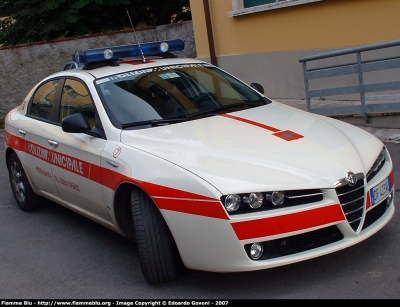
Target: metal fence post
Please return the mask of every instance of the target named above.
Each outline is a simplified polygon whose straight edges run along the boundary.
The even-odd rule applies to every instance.
[[[310,111],[311,107],[311,101],[309,93],[309,84],[307,75],[307,71],[306,62],[302,62],[303,71],[304,79],[305,89],[306,95],[307,107],[307,111]]]
[[[359,83],[359,90],[361,101],[362,116],[365,120],[368,123],[372,122],[371,121],[369,117],[368,117],[366,113],[365,98],[364,84],[363,73],[361,67],[362,64],[361,59],[361,54],[360,52],[356,52],[357,62],[357,68]]]
[[[400,55],[398,49],[394,49],[394,54],[382,58],[382,56],[366,60],[362,60],[362,53],[365,52],[394,47],[400,48],[400,40],[395,40],[386,42],[356,47],[342,49],[301,58],[298,61],[302,63],[307,103],[307,111],[327,116],[361,115],[365,122],[370,123],[374,114],[400,113],[400,101],[384,102],[385,96],[400,97],[400,95],[386,95],[368,96],[368,93],[385,93],[400,90],[400,81],[397,74],[388,75],[392,80],[388,81],[383,78],[381,82],[364,83],[364,73],[372,74],[383,73],[388,70],[395,69],[400,69]],[[361,100],[359,105],[345,105],[342,103],[335,106],[331,105],[311,108],[311,97],[334,97],[342,95],[358,94]],[[321,80],[325,78],[340,77],[349,76],[350,75],[358,76],[358,83],[349,84],[344,86],[327,85],[323,88],[319,88],[310,90],[310,82]],[[313,65],[312,68],[307,67],[307,62],[324,59],[336,59],[337,64],[324,65],[322,60],[321,65]],[[340,63],[339,57],[347,55],[356,55],[356,61]],[[382,102],[372,103],[366,104],[366,100],[371,100],[372,97],[381,97]],[[394,98],[396,101],[400,98]]]

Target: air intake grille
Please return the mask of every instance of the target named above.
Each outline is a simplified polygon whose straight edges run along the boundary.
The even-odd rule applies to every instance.
[[[358,178],[356,185],[352,186],[345,184],[336,187],[336,192],[345,215],[347,220],[354,231],[357,231],[362,219],[364,211],[364,182],[363,178]]]
[[[365,220],[363,226],[363,230],[372,224],[377,220],[386,212],[387,206],[387,199],[386,199],[374,208],[367,212]]]
[[[275,258],[294,254],[306,251],[330,244],[339,241],[343,239],[343,235],[336,226],[330,226],[324,228],[293,236],[283,238],[265,242],[261,242],[265,251],[263,255],[259,260],[263,260]],[[248,255],[251,244],[245,245],[245,249]]]

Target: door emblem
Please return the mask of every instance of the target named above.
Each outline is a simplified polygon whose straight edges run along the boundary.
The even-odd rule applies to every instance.
[[[122,150],[119,146],[118,148],[115,149],[113,153],[113,157],[116,158],[118,157]]]

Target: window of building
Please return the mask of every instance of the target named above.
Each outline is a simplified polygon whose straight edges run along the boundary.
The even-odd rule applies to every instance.
[[[311,3],[316,2],[325,1],[323,0],[232,0],[232,11],[227,13],[229,17],[232,17],[254,13],[270,10],[283,8],[293,6]]]
[[[244,7],[247,8],[261,5],[285,1],[286,0],[243,0]]]

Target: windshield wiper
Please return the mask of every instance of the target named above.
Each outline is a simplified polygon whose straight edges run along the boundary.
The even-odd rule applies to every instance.
[[[154,127],[183,122],[202,115],[210,115],[210,116],[219,114],[226,110],[233,108],[237,108],[243,106],[252,106],[250,107],[261,106],[265,104],[258,102],[242,102],[223,106],[215,107],[211,108],[191,114],[187,114],[186,116],[177,118],[163,119],[154,119],[129,123],[125,123],[121,125],[122,129],[135,127],[144,126]]]
[[[125,123],[121,125],[122,129],[140,126],[148,126],[152,127],[165,125],[182,122],[188,120],[185,118],[173,118],[169,119],[154,119],[142,121],[127,123]]]

